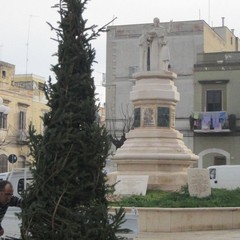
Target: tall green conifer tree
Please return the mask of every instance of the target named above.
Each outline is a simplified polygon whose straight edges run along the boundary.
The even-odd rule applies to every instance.
[[[53,67],[53,71],[56,75],[57,82],[53,84],[49,81],[49,87],[46,91],[48,98],[49,113],[45,114],[43,121],[46,128],[43,136],[35,134],[34,127],[30,128],[30,143],[31,154],[35,161],[33,170],[34,182],[23,195],[24,201],[22,215],[22,226],[21,230],[23,239],[46,240],[108,240],[121,239],[115,235],[124,216],[122,208],[115,216],[108,214],[108,203],[105,196],[108,191],[106,184],[106,175],[103,170],[109,149],[109,144],[107,134],[104,128],[99,126],[95,121],[97,109],[95,102],[95,88],[92,76],[92,66],[95,56],[95,52],[90,43],[98,34],[94,32],[94,27],[86,28],[86,22],[83,18],[83,13],[88,0],[59,0],[59,4],[55,6],[59,9],[60,19],[58,28],[54,28],[58,37],[58,63]]]

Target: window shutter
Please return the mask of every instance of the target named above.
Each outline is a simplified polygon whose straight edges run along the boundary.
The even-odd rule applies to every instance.
[[[20,111],[19,116],[19,129],[21,130],[25,130],[26,128],[26,112],[22,111]]]

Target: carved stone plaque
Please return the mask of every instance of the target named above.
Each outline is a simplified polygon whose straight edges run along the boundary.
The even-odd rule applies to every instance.
[[[117,178],[117,183],[115,187],[115,191],[114,194],[127,195],[146,195],[147,186],[148,184],[148,180],[149,176],[147,175],[118,175]]]
[[[144,108],[143,111],[143,125],[146,126],[154,126],[155,124],[155,117],[154,108],[148,107],[149,108]]]
[[[188,171],[188,187],[190,196],[195,197],[202,198],[207,197],[211,195],[211,189],[210,182],[209,173],[208,169],[201,169],[193,168],[189,168]]]

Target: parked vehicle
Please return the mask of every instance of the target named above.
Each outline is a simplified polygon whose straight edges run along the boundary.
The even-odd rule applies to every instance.
[[[208,167],[209,170],[210,184],[212,188],[222,188],[230,190],[232,190],[240,187],[240,165],[221,165],[219,166],[212,166]]]
[[[23,190],[27,188],[28,184],[30,184],[32,180],[32,175],[29,169],[25,168],[23,169],[16,169],[10,172],[0,173],[0,181],[3,180],[7,180],[11,182],[13,186],[14,190],[14,195],[20,198],[21,198],[21,194]],[[21,223],[19,219],[16,215],[18,213],[22,210],[16,207],[9,207],[4,217],[2,224],[5,233],[0,239],[8,240],[11,239],[20,239],[20,228],[19,226]]]
[[[27,188],[28,184],[31,184],[32,179],[32,175],[29,169],[17,169],[11,172],[0,173],[0,180],[7,180],[11,182],[13,186],[14,190],[14,195],[21,198],[21,192]],[[9,207],[3,220],[2,224],[5,233],[4,236],[0,237],[0,240],[16,240],[20,239],[21,234],[20,233],[20,226],[21,222],[16,215],[16,213],[20,213],[21,209],[14,207]],[[137,210],[134,207],[131,212],[126,212],[125,217],[125,222],[121,225],[120,229],[128,229],[131,231],[128,233],[121,233],[117,234],[124,237],[129,240],[133,239],[138,235],[139,231],[139,218]]]
[[[10,172],[0,173],[0,181],[3,180],[7,180],[11,182],[13,186],[14,191],[14,195],[20,198],[23,190],[26,189],[27,185],[31,183],[32,179],[32,175],[29,169],[27,168],[20,168]]]

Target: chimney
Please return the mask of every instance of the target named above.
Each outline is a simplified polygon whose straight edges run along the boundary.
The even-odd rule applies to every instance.
[[[225,17],[222,17],[222,26],[223,28],[225,24],[224,23]]]

